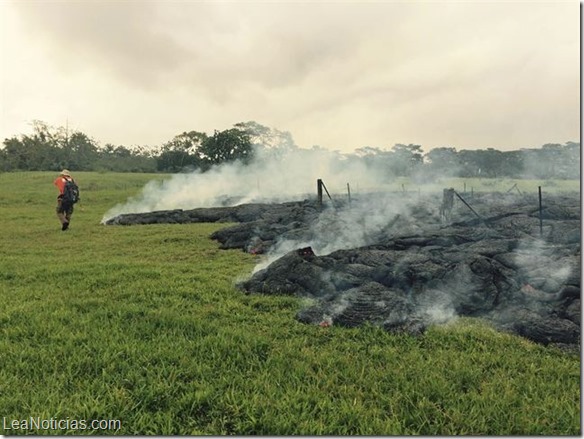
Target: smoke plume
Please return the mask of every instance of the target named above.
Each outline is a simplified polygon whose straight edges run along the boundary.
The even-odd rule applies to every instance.
[[[388,181],[388,176],[376,168],[368,167],[362,162],[349,160],[341,154],[318,148],[308,149],[295,148],[286,150],[258,149],[254,161],[246,165],[236,161],[219,165],[204,173],[196,171],[191,173],[173,175],[169,180],[149,182],[142,190],[140,194],[112,208],[103,216],[102,223],[115,216],[126,213],[137,213],[176,209],[190,209],[201,207],[231,206],[246,203],[266,201],[279,202],[294,200],[308,196],[316,196],[316,180],[322,178],[331,194],[347,194],[347,182],[352,191],[377,187]]]

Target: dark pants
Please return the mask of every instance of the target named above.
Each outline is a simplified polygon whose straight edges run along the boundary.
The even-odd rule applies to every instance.
[[[70,222],[73,211],[73,204],[63,203],[61,195],[57,199],[57,203],[56,210],[57,216],[62,224]]]

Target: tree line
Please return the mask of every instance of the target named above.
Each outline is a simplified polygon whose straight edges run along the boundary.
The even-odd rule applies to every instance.
[[[84,133],[76,130],[71,132],[63,127],[52,127],[41,121],[34,121],[32,135],[22,134],[5,139],[0,150],[0,171],[57,171],[64,168],[80,171],[147,172],[174,173],[196,171],[205,172],[215,165],[239,160],[244,165],[250,163],[259,152],[269,150],[271,155],[299,150],[290,133],[267,127],[253,121],[237,123],[231,128],[221,131],[215,130],[212,135],[197,131],[186,131],[175,136],[169,141],[156,148],[118,146],[109,143],[102,146],[95,140]],[[351,153],[330,152],[339,160],[360,161],[367,166],[385,172],[390,176],[407,176],[423,179],[439,177],[487,177],[580,179],[580,142],[567,142],[563,144],[545,144],[538,148],[527,148],[511,151],[502,151],[492,148],[473,150],[463,149],[459,151],[452,147],[435,148],[424,154],[421,145],[411,144],[395,144],[392,148],[362,147]],[[317,146],[313,146],[313,150],[323,150]]]

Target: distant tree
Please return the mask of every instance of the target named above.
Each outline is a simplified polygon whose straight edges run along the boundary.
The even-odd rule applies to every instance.
[[[4,140],[3,145],[4,145],[3,156],[4,167],[10,167],[10,169],[27,170],[41,170],[46,169],[55,170],[59,165],[60,149],[65,142],[65,136],[63,130],[55,130],[44,123],[39,121],[33,121],[33,135],[22,135]]]
[[[293,152],[297,152],[298,148],[289,132],[282,131],[264,126],[254,121],[242,122],[234,124],[234,128],[241,130],[248,134],[252,148],[252,153],[254,160],[259,163],[264,162],[281,161],[286,160],[287,155]]]
[[[423,163],[423,155],[421,145],[411,144],[406,145],[402,144],[396,144],[392,149],[392,153],[390,166],[390,170],[393,175],[402,176],[407,176],[411,175],[419,169]]]
[[[254,121],[247,122],[242,122],[234,124],[234,128],[244,131],[249,135],[252,146],[257,149],[268,149],[291,150],[298,148],[289,132],[267,127]]]
[[[581,146],[579,142],[574,142],[568,141],[563,147],[561,163],[560,178],[566,178],[577,179],[581,178]]]
[[[486,177],[493,178],[501,176],[504,162],[504,158],[503,151],[492,148],[488,148],[485,150],[477,150],[476,155],[479,167],[481,170],[481,176]]]
[[[499,164],[500,168],[500,175],[506,177],[515,178],[523,174],[524,164],[524,157],[521,151],[516,150],[512,151],[507,151],[503,152],[502,157],[501,163]]]
[[[439,147],[431,150],[425,155],[427,162],[426,166],[428,170],[433,176],[440,177],[450,177],[458,175],[459,171],[459,158],[456,149],[452,147]]]
[[[187,132],[186,131],[176,136],[169,142],[165,144],[165,148],[173,150],[183,151],[193,155],[197,154],[198,150],[207,139],[209,137],[204,133],[195,131],[191,131]]]
[[[359,157],[371,157],[380,156],[382,155],[384,151],[377,147],[365,146],[363,147],[357,148],[355,151],[355,155]]]
[[[185,131],[154,150],[143,147],[128,147],[121,145],[106,144],[103,148],[93,139],[81,131],[70,132],[67,128],[50,126],[44,122],[36,120],[32,122],[32,133],[5,138],[0,149],[0,171],[29,170],[55,170],[66,168],[77,170],[107,170],[121,172],[181,172],[196,169],[204,172],[214,165],[237,160],[247,163],[252,159],[269,160],[275,157],[284,160],[288,152],[295,151],[304,155],[309,160],[319,160],[325,152],[332,156],[335,168],[341,170],[350,162],[358,160],[371,169],[385,171],[388,179],[396,175],[418,178],[434,173],[464,177],[485,177],[580,178],[580,142],[549,143],[537,148],[523,149],[515,151],[501,151],[493,148],[457,151],[453,148],[445,147],[433,149],[424,156],[420,144],[395,144],[391,150],[368,146],[357,149],[353,154],[342,154],[337,151],[332,152],[315,144],[311,149],[299,149],[288,132],[270,128],[253,121],[236,123],[233,128],[223,131],[215,130],[212,136],[196,131]]]
[[[235,128],[245,132],[249,135],[252,145],[258,144],[262,145],[266,143],[271,136],[272,138],[272,129],[258,123],[254,121],[249,121],[247,122],[241,122],[234,124]]]
[[[25,150],[23,147],[21,140],[15,137],[4,139],[3,148],[0,152],[0,158],[2,165],[2,171],[8,171],[20,169],[22,170],[28,168],[28,162]]]
[[[102,148],[98,148],[98,159],[92,165],[93,169],[99,171],[128,172],[156,172],[156,160],[153,156],[153,152],[143,147],[137,147],[129,148],[122,145],[116,146],[108,143]]]
[[[197,169],[206,170],[210,164],[202,157],[201,151],[202,145],[209,139],[205,133],[194,131],[184,132],[176,136],[170,141],[163,145],[160,155],[156,159],[158,171],[175,172],[179,172]]]
[[[376,147],[364,146],[363,147],[357,148],[353,154],[348,154],[347,157],[350,160],[359,161],[369,169],[381,171],[389,169],[391,152]]]
[[[155,172],[155,159],[142,150],[132,150],[121,146],[117,147],[109,144],[104,148],[100,148],[99,144],[83,132],[76,130],[72,132],[62,127],[55,128],[41,121],[33,121],[33,131],[31,135],[24,134],[5,139],[0,154],[0,169],[5,171],[20,170],[50,170],[54,171],[64,168],[89,171],[98,170],[113,170],[123,172],[129,171],[136,172]]]
[[[99,155],[97,143],[87,135],[79,131],[74,131],[71,136],[67,138],[66,143],[63,149],[65,154],[65,160],[61,163],[63,167],[84,171],[88,171],[93,169],[94,164],[97,160]]]
[[[198,150],[203,160],[212,165],[219,164],[236,160],[240,160],[244,163],[248,163],[253,156],[253,150],[249,134],[244,130],[233,128],[228,130],[220,131],[215,130],[213,136],[206,138]]]
[[[460,168],[459,177],[483,177],[488,178],[511,177],[516,177],[522,175],[524,164],[524,154],[519,151],[503,151],[492,148],[472,150],[463,150],[458,153]]]
[[[526,177],[537,178],[580,178],[580,144],[575,142],[568,142],[564,145],[558,144],[544,144],[540,149],[525,149],[521,150],[524,166],[523,172]]]
[[[476,151],[472,150],[462,150],[458,152],[459,163],[460,165],[459,177],[463,177],[467,178],[480,176],[481,170],[480,165]]]
[[[41,143],[50,145],[57,148],[62,148],[66,146],[69,136],[68,129],[61,127],[53,127],[42,121],[38,120],[32,121],[33,133],[32,138]],[[30,136],[23,135],[20,137],[28,137]]]

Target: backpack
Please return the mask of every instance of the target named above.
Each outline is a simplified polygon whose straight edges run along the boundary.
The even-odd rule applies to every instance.
[[[80,198],[79,195],[79,189],[76,183],[71,179],[67,179],[65,183],[62,200],[62,203],[69,205],[72,205],[78,202]]]

